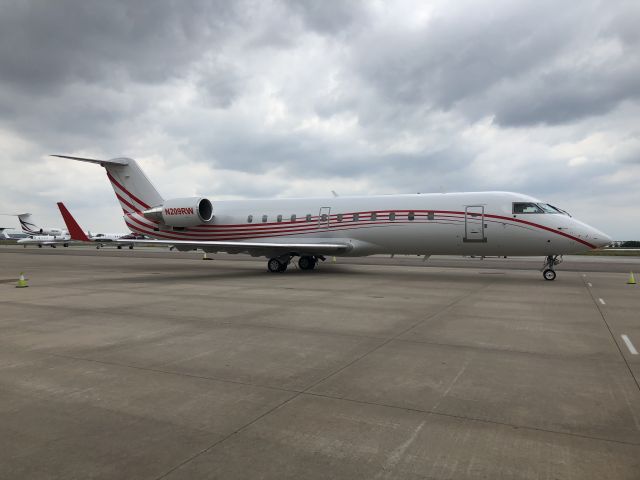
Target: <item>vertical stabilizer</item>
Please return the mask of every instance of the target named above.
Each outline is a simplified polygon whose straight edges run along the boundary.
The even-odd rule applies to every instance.
[[[75,219],[71,214],[66,207],[62,202],[58,202],[57,205],[65,222],[66,225],[72,240],[76,240],[86,242],[90,242],[92,239],[88,238]]]
[[[28,235],[40,235],[43,233],[43,229],[37,226],[33,221],[32,215],[29,213],[17,214],[21,226],[22,232]]]

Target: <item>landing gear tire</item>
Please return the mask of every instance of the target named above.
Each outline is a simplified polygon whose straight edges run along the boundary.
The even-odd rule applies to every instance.
[[[122,249],[122,247],[123,246],[119,245],[118,244],[117,249]]]
[[[128,249],[129,248],[131,251],[133,249],[133,245],[129,245]]]
[[[288,264],[280,261],[278,258],[271,258],[268,262],[267,267],[268,265],[268,270],[272,273],[277,273],[286,271]]]
[[[554,269],[556,265],[560,264],[562,261],[562,256],[558,255],[550,255],[546,257],[545,262],[542,268],[543,274],[543,278],[548,281],[552,281],[556,279],[556,274]]]
[[[65,248],[69,247],[69,244],[68,243],[64,243],[63,245]]]
[[[298,261],[298,265],[301,270],[312,270],[315,268],[317,261],[315,257],[309,256],[301,256]]]

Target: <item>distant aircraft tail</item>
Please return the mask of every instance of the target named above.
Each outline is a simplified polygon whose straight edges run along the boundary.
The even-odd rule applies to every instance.
[[[21,226],[22,232],[28,235],[39,235],[43,233],[43,228],[37,226],[33,221],[33,216],[29,213],[24,213],[22,214],[17,214],[19,221]]]
[[[57,205],[61,213],[70,235],[72,240],[76,240],[80,241],[89,242],[91,241],[84,232],[75,219],[68,210],[62,202],[58,202]]]
[[[162,205],[164,200],[157,190],[141,169],[135,160],[128,158],[117,158],[109,160],[101,160],[60,155],[53,155],[53,156],[102,165],[106,169],[107,175],[111,183],[117,198],[125,214],[134,212],[138,212]]]

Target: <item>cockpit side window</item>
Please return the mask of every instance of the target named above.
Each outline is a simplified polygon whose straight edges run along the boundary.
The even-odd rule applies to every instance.
[[[517,202],[513,202],[513,214],[539,214],[544,212],[537,204],[533,203]]]

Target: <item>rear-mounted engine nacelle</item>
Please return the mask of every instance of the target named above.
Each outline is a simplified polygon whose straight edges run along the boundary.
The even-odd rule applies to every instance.
[[[166,200],[162,206],[153,208],[142,212],[145,217],[152,220],[161,222],[168,226],[175,227],[190,227],[202,224],[210,221],[213,217],[213,205],[209,199],[197,197],[190,197],[186,198],[179,198]]]

